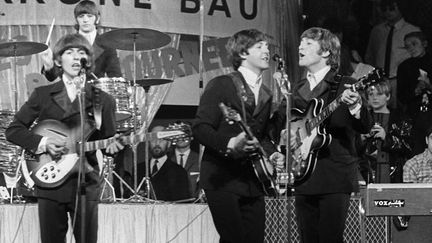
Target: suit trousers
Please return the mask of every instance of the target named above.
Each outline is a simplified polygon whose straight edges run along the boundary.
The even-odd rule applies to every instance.
[[[345,226],[345,222],[348,214],[348,209],[350,201],[350,193],[329,193],[331,194],[309,195],[297,195],[295,198],[295,205],[297,221],[300,233],[301,243],[325,243],[329,242],[336,243],[343,243],[343,234]]]
[[[38,210],[40,225],[42,243],[52,243],[69,242],[69,239],[66,239],[66,235],[68,228],[68,212],[73,222],[75,207],[75,202],[62,203],[44,198],[38,198]],[[97,243],[98,219],[98,201],[92,201],[88,200],[86,203],[85,240],[86,243]],[[81,243],[81,211],[79,206],[76,211],[75,224],[73,232],[76,243]]]
[[[220,236],[220,243],[262,243],[264,240],[265,218],[265,207],[264,196],[252,197],[244,197],[230,192],[209,190],[205,190],[208,203],[216,229]]]

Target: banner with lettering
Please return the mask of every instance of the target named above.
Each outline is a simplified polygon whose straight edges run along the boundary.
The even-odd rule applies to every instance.
[[[161,101],[168,105],[198,105],[200,94],[208,81],[214,77],[231,71],[231,65],[224,47],[229,36],[242,29],[256,28],[266,33],[270,37],[272,53],[280,49],[277,43],[278,37],[275,32],[276,24],[275,7],[277,6],[273,0],[136,0],[94,0],[101,10],[102,22],[99,31],[101,33],[119,28],[145,28],[157,30],[169,34],[173,41],[169,45],[153,50],[135,52],[118,50],[123,76],[126,80],[149,78],[165,78],[173,80]],[[74,23],[73,8],[80,0],[34,0],[30,1],[0,0],[0,42],[13,41],[31,41],[45,43],[51,23],[55,17],[55,25],[51,40],[51,47],[64,34],[74,32]],[[0,57],[0,110],[14,110],[15,91],[17,92],[19,106],[23,104],[34,87],[48,83],[40,73],[41,65],[39,56],[35,54],[30,56],[12,57]],[[203,29],[204,38],[202,51],[203,63],[203,79],[200,83],[199,66],[200,2],[204,3],[202,10],[204,22]],[[270,72],[267,72],[264,82],[273,89]],[[136,71],[134,77],[133,73],[134,67]]]

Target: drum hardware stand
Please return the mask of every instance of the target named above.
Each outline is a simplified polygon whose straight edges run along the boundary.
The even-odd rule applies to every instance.
[[[97,40],[98,44],[111,47],[115,49],[133,51],[133,81],[131,85],[133,92],[133,110],[132,117],[134,126],[133,129],[135,135],[137,131],[137,127],[136,94],[137,81],[136,78],[136,50],[150,50],[162,47],[171,42],[171,38],[167,35],[158,31],[149,29],[139,28],[127,28],[125,29],[119,29],[110,31],[103,34]],[[137,175],[137,142],[134,140],[131,144],[133,160],[134,174],[133,172],[134,184],[134,195],[127,200],[137,202],[149,201],[150,199],[144,198],[138,194],[140,188],[142,184],[138,186]],[[142,132],[147,132],[147,122],[145,122],[144,127],[139,130]],[[146,187],[149,192],[151,186],[147,176],[146,175],[147,182]],[[148,149],[146,145],[146,160],[145,162],[148,166]],[[147,99],[146,101],[146,113],[147,111]]]
[[[147,139],[146,138],[144,142],[145,144],[145,175],[136,189],[138,191],[145,182],[145,191],[148,198],[150,199],[150,194],[156,201],[157,199],[154,190],[153,186],[152,186],[149,174],[150,169],[149,158],[149,148]],[[150,87],[151,86],[144,86],[145,103],[144,108],[145,116],[142,128],[141,127],[141,132],[144,132],[146,135],[148,131],[148,121],[147,123],[148,110],[149,106],[148,105],[148,95]],[[147,73],[145,76],[146,76],[147,79]]]
[[[17,60],[17,56],[23,56],[30,55],[41,52],[47,49],[49,47],[45,44],[34,42],[6,42],[0,44],[0,57],[9,57],[13,56],[14,81],[13,90],[12,89],[14,96],[13,109],[12,113],[15,114],[18,110],[18,87]],[[19,155],[18,148],[13,157],[18,160],[17,162],[15,175],[16,183],[18,185],[18,178],[19,172],[22,166],[22,159],[18,159]],[[11,203],[13,202],[12,197],[13,199],[13,187],[11,190]],[[18,199],[20,197],[17,195]]]
[[[138,186],[137,175],[137,152],[138,142],[134,141],[131,144],[133,163],[134,195],[125,201],[140,202],[144,202],[147,200],[143,196],[139,195],[139,190],[144,182],[146,182],[146,191],[148,199],[150,199],[150,189],[154,189],[153,188],[150,181],[148,175],[148,144],[145,138],[144,142],[145,144],[145,159],[146,173],[144,178],[142,182]],[[138,123],[137,122],[137,111],[136,107],[137,101],[136,67],[136,43],[137,35],[133,33],[133,79],[132,83],[133,109],[132,115],[133,123],[133,134],[136,135]],[[145,119],[147,119],[147,114],[148,102],[147,95],[149,87],[145,91],[145,112],[144,122],[140,132],[147,133],[147,122]]]

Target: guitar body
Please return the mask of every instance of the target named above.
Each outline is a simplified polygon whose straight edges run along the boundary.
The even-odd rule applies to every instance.
[[[81,140],[81,127],[77,126],[71,128],[56,120],[43,120],[36,125],[32,130],[33,133],[46,137],[58,138],[66,140],[65,151],[61,157],[55,158],[48,153],[35,155],[35,159],[26,159],[26,166],[30,177],[36,185],[45,188],[53,188],[62,184],[69,176],[78,172],[80,168],[79,157],[80,146],[78,142]],[[148,141],[152,139],[162,139],[174,142],[190,139],[191,135],[190,127],[185,124],[174,124],[169,126],[163,131],[141,134],[133,134],[121,138],[121,143],[125,145],[144,141]],[[92,151],[105,148],[117,139],[111,138],[87,142],[86,141],[95,129],[87,122],[84,128],[84,152]],[[93,168],[85,159],[84,169],[84,173],[92,172]]]
[[[269,196],[276,196],[276,172],[273,165],[269,160],[267,155],[265,151],[261,145],[258,145],[257,151],[254,152],[248,155],[248,159],[252,164],[256,175],[263,187],[265,193]],[[226,119],[229,121],[233,121],[238,123],[243,131],[247,134],[245,135],[251,139],[254,137],[254,136],[249,127],[242,119],[238,112],[222,103],[220,103],[219,106]]]
[[[80,141],[80,126],[69,128],[58,120],[43,120],[36,125],[32,130],[33,133],[46,137],[52,137],[66,140],[66,150],[62,156],[54,159],[48,152],[41,154],[35,156],[35,160],[31,159],[26,159],[26,164],[31,178],[38,186],[46,188],[53,188],[62,184],[70,175],[79,172],[79,156],[77,146],[77,141]],[[89,172],[94,169],[85,161],[85,173]],[[88,123],[84,131],[92,131]],[[91,132],[86,133],[90,136]],[[88,135],[84,138],[87,139]]]
[[[292,109],[291,114],[291,130],[295,132],[296,147],[292,151],[292,172],[294,176],[294,186],[300,185],[309,179],[315,168],[319,149],[325,147],[330,144],[332,138],[330,134],[326,134],[325,129],[319,126],[316,127],[309,123],[314,118],[323,110],[324,101],[320,99],[313,99],[308,105],[307,109],[303,112],[297,109]]]
[[[268,196],[272,196],[275,197],[276,195],[276,175],[274,167],[266,157],[262,154],[258,152],[257,152],[250,155],[249,156],[248,160],[252,163],[254,170],[255,173],[262,185],[265,192]]]

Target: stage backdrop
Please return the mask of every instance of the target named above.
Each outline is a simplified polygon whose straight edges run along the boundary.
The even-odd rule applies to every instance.
[[[230,64],[224,47],[229,36],[242,29],[256,28],[266,33],[270,39],[272,53],[278,52],[281,48],[278,44],[279,37],[276,32],[280,11],[281,2],[269,0],[145,0],[99,0],[94,2],[101,8],[101,33],[118,28],[144,28],[157,30],[169,34],[172,39],[170,44],[155,50],[135,52],[136,68],[136,79],[151,78],[164,78],[173,79],[174,83],[151,87],[149,94],[149,113],[146,120],[151,121],[160,104],[175,105],[197,105],[202,89],[211,78],[231,71]],[[53,45],[62,35],[74,32],[74,23],[73,8],[80,0],[61,0],[51,1],[45,0],[23,1],[3,0],[0,6],[0,42],[13,41],[32,41],[45,43],[51,22],[55,19],[55,25],[49,46]],[[22,105],[34,87],[48,83],[40,73],[41,67],[40,57],[36,54],[28,56],[15,57],[0,57],[0,110],[14,110]],[[123,76],[127,80],[133,80],[134,56],[132,51],[118,50]],[[199,46],[200,24],[203,18],[203,47],[203,84],[200,88],[199,61]],[[272,89],[276,88],[271,80],[272,69],[266,72],[264,82]],[[145,100],[142,88],[138,88],[138,101],[141,111]],[[17,84],[18,106],[14,106],[15,92],[15,80]]]

